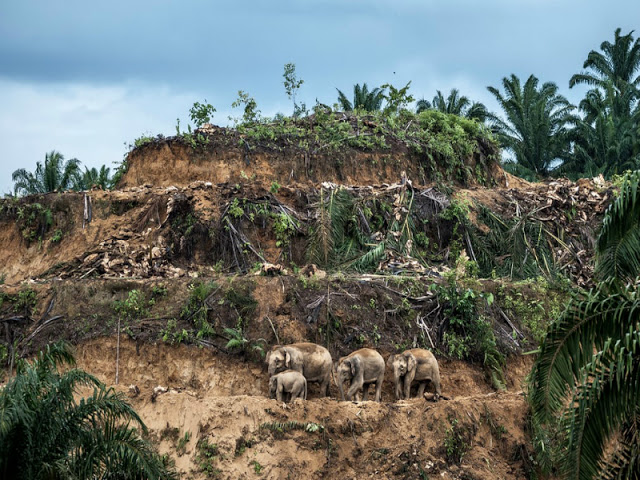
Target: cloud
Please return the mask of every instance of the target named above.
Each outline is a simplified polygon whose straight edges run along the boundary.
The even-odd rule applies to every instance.
[[[98,167],[104,164],[113,169],[114,163],[122,160],[127,144],[142,134],[174,134],[177,115],[181,117],[184,125],[188,119],[188,109],[193,102],[205,98],[197,93],[176,92],[165,86],[153,86],[142,84],[118,84],[107,86],[98,86],[82,84],[27,84],[0,78],[0,129],[3,133],[3,140],[0,144],[0,192],[6,193],[12,190],[11,173],[19,167],[33,172],[37,161],[43,162],[45,153],[55,149],[68,158],[79,158],[84,166]],[[222,112],[215,115],[226,118],[227,112]]]

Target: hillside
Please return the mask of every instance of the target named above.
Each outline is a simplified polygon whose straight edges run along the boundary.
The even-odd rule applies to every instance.
[[[79,364],[109,384],[115,384],[117,320],[122,322],[117,389],[130,396],[162,452],[170,455],[184,478],[422,478],[469,479],[526,478],[533,468],[523,385],[532,358],[521,353],[532,350],[552,315],[562,309],[572,287],[591,283],[595,230],[612,194],[611,187],[598,179],[531,184],[505,174],[496,162],[497,149],[480,136],[473,137],[473,149],[450,165],[445,154],[417,148],[409,126],[402,140],[376,123],[356,125],[347,116],[334,121],[350,125],[345,140],[356,130],[385,142],[331,146],[320,132],[311,141],[296,129],[272,137],[263,132],[207,127],[189,137],[156,138],[143,143],[129,154],[117,190],[58,193],[0,201],[1,322],[7,367],[16,356],[28,356],[48,342],[65,337],[76,346]],[[311,341],[327,346],[335,359],[365,345],[379,350],[384,357],[412,346],[431,348],[440,362],[444,399],[436,403],[420,398],[394,403],[390,375],[386,377],[382,402],[338,402],[334,384],[329,399],[319,399],[312,385],[309,400],[284,406],[266,397],[268,376],[260,354],[272,344]],[[233,335],[241,348],[226,347]]]

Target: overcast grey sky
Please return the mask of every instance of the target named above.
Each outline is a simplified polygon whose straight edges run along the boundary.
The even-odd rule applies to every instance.
[[[495,109],[497,105],[485,88],[490,85],[499,86],[502,78],[514,73],[524,79],[533,73],[542,81],[554,81],[571,101],[578,102],[584,90],[568,89],[569,77],[580,70],[588,52],[606,40],[613,41],[614,30],[621,26],[623,35],[640,26],[640,1],[636,0],[340,0],[237,0],[233,2],[194,0],[111,0],[103,2],[40,0],[6,0],[0,3],[0,193],[12,190],[11,173],[18,168],[34,169],[36,161],[43,161],[45,153],[54,149],[91,167],[121,161],[128,143],[143,134],[174,134],[177,116],[186,124],[190,105],[205,98],[218,109],[213,123],[226,124],[228,115],[240,116],[230,108],[240,88],[252,94],[264,116],[293,110],[282,85],[283,64],[293,62],[304,81],[298,99],[312,106],[316,99],[329,105],[336,101],[336,88],[350,93],[354,83],[367,82],[370,87],[389,82],[401,87],[411,79],[414,97],[431,99],[438,88],[446,94],[452,88]]]

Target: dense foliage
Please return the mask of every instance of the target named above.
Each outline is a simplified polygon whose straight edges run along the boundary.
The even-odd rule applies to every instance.
[[[530,398],[539,462],[547,471],[553,468],[565,478],[585,480],[599,478],[638,478],[640,471],[640,348],[640,300],[638,286],[640,271],[640,240],[638,236],[640,193],[640,170],[626,176],[619,196],[607,211],[598,241],[598,256],[597,271],[602,282],[587,294],[577,296],[564,313],[551,326],[543,342],[531,375]],[[616,440],[614,449],[606,448],[612,440]]]
[[[91,375],[81,370],[63,368],[74,365],[74,357],[66,344],[54,344],[42,351],[32,363],[22,362],[18,364],[16,375],[0,392],[0,477],[19,480],[41,478],[52,479],[135,478],[158,479],[174,478],[172,473],[146,440],[139,435],[146,432],[146,427],[131,406],[119,395]],[[80,387],[93,388],[93,394],[84,398],[76,399]]]

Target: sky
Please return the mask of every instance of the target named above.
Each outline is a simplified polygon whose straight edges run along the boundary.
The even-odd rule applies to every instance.
[[[84,167],[117,166],[128,150],[127,145],[142,135],[174,135],[177,117],[185,127],[192,103],[206,100],[217,108],[212,124],[227,125],[229,116],[242,115],[230,107],[240,89],[254,97],[263,115],[293,112],[282,83],[283,65],[294,62],[298,76],[304,80],[297,99],[312,107],[316,100],[329,105],[336,101],[336,87],[351,95],[353,84],[366,82],[371,88],[388,82],[400,87],[411,81],[411,93],[417,98],[432,99],[438,89],[446,95],[452,88],[498,112],[498,106],[486,87],[499,87],[503,78],[516,73],[523,81],[533,73],[543,82],[554,81],[569,100],[578,104],[585,88],[567,88],[570,76],[581,71],[589,50],[598,50],[603,40],[613,41],[615,28],[621,27],[623,35],[640,27],[640,0],[269,0],[236,0],[232,2],[196,0],[110,0],[102,3],[73,0],[7,0],[0,3],[0,194],[12,192],[11,172],[22,167],[32,172],[48,151],[57,150],[67,158],[78,158]]]

